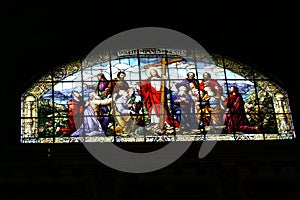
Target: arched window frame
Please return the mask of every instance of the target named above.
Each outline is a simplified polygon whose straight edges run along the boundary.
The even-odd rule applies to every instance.
[[[263,89],[263,92],[267,93],[271,99],[274,112],[269,114],[275,116],[276,130],[279,132],[264,132],[261,137],[255,139],[255,134],[252,138],[245,134],[234,134],[234,136],[227,138],[228,134],[222,134],[216,139],[219,140],[243,140],[271,140],[292,139],[296,138],[295,132],[293,124],[292,115],[290,108],[289,97],[286,91],[279,86],[276,82],[255,69],[254,68],[238,62],[230,58],[216,54],[211,54],[211,58],[216,66],[240,75],[245,79],[253,81],[256,89],[255,95],[258,95],[257,87]],[[58,67],[44,76],[30,87],[21,97],[21,135],[20,139],[21,143],[68,143],[78,141],[74,138],[61,138],[54,136],[45,138],[41,141],[38,137],[38,132],[41,127],[38,127],[37,122],[40,118],[37,113],[38,111],[38,105],[37,100],[47,91],[52,88],[55,83],[62,81],[67,77],[77,72],[79,72],[94,64],[106,62],[115,59],[108,52],[96,58],[90,60],[84,59],[79,59]],[[54,122],[56,118],[52,112],[52,117]],[[258,98],[253,100],[259,103],[260,99]],[[147,140],[134,140],[137,142],[141,141],[142,142]],[[113,140],[109,139],[106,141],[116,141],[115,138]],[[230,80],[225,77],[225,81]],[[51,129],[55,129],[54,125]]]

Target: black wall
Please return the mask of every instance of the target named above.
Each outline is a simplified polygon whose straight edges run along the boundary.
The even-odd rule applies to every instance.
[[[90,155],[82,145],[21,145],[18,140],[20,129],[20,95],[44,74],[55,67],[86,55],[101,42],[113,35],[132,28],[152,26],[168,28],[179,31],[193,38],[208,51],[227,56],[248,65],[252,65],[277,80],[290,95],[296,133],[299,133],[299,97],[297,93],[300,83],[297,71],[299,67],[298,45],[299,41],[299,16],[295,5],[270,3],[265,5],[246,2],[242,5],[213,2],[209,5],[184,2],[167,4],[160,2],[139,2],[135,8],[132,2],[90,2],[80,3],[68,2],[3,0],[0,5],[1,42],[2,52],[1,103],[2,119],[1,128],[0,199],[248,199],[299,199],[300,162],[299,139],[292,141],[279,141],[219,142],[210,154],[203,159],[198,159],[197,154],[201,144],[195,144],[179,159],[167,167],[158,171],[144,174],[133,174],[116,171],[100,163]],[[125,147],[140,150],[149,150],[152,148],[139,144],[129,144]]]

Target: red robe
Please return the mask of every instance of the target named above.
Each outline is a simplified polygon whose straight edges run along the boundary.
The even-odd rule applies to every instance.
[[[78,129],[75,127],[80,127],[80,126],[83,122],[83,115],[82,117],[83,109],[83,105],[79,102],[74,100],[70,100],[68,103],[68,115],[67,113],[68,118],[68,122],[69,122],[68,126],[59,128],[61,129],[58,131],[68,135],[72,133]]]
[[[223,95],[223,89],[221,85],[217,81],[213,79],[210,79],[206,81],[202,80],[199,86],[199,89],[202,91],[204,91],[204,87],[206,86],[210,87],[213,92],[219,97],[219,96]]]
[[[150,117],[151,113],[151,109],[153,108],[153,109],[156,114],[160,114],[161,100],[161,91],[157,91],[156,89],[151,86],[151,79],[149,78],[141,82],[141,84],[137,83],[140,87],[140,90],[139,88],[138,93],[141,97],[147,109],[149,117]],[[180,125],[180,123],[170,115],[167,104],[167,99],[165,98],[164,103],[165,116],[165,121],[170,125],[174,125],[175,127],[179,127]],[[166,97],[166,91],[168,90],[165,86],[165,97]]]
[[[253,126],[250,126],[248,119],[247,119],[245,110],[244,106],[244,102],[241,95],[240,94],[236,95],[234,95],[230,94],[228,100],[227,98],[226,103],[228,110],[225,115],[224,122],[228,129],[228,132],[241,132],[250,133],[255,131],[257,127]]]

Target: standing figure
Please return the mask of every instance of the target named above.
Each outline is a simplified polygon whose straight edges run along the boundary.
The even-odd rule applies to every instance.
[[[224,108],[220,98],[216,98],[215,94],[212,90],[211,87],[205,87],[204,89],[206,92],[205,96],[207,96],[208,104],[207,108],[209,112],[210,116],[210,124],[212,127],[215,126],[219,126],[223,125],[223,122]]]
[[[103,99],[103,100],[112,98],[112,94],[111,81],[107,79],[103,73],[101,73],[97,75],[98,79],[98,83],[96,88],[95,91],[100,98]],[[96,115],[102,125],[104,130],[107,130],[108,128],[108,124],[112,121],[111,112],[111,104],[96,104]]]
[[[210,123],[211,119],[209,107],[209,97],[206,91],[204,89],[203,91],[199,89],[195,83],[191,82],[190,85],[190,89],[189,94],[195,103],[195,112],[197,117],[198,127],[201,131],[205,131],[205,126],[208,126]]]
[[[128,101],[130,109],[134,111],[136,113],[131,115],[133,120],[134,120],[137,125],[141,126],[145,126],[145,122],[143,112],[146,108],[144,106],[143,102],[138,98],[137,98],[135,90],[133,87],[131,87],[127,90],[128,92]]]
[[[130,87],[129,86],[126,80],[125,79],[126,75],[125,71],[120,71],[117,73],[117,77],[112,79],[110,82],[109,86],[108,86],[111,92],[112,93],[113,93],[115,99],[118,95],[119,90],[126,90]]]
[[[110,82],[105,76],[103,73],[101,73],[97,75],[98,81],[95,91],[99,97],[100,96],[103,99],[110,97],[111,91],[109,87]]]
[[[186,78],[180,82],[179,83],[175,83],[177,88],[179,89],[180,86],[184,86],[188,89],[186,90],[189,90],[189,83],[192,82],[196,85],[197,88],[199,86],[199,82],[198,81],[195,77],[195,73],[193,72],[188,72],[187,74],[187,78]]]
[[[210,73],[206,72],[203,73],[203,78],[199,86],[199,89],[203,92],[205,87],[210,87],[212,92],[214,92],[216,98],[220,99],[223,94],[223,89],[219,82],[217,80],[213,79],[212,78]]]
[[[180,128],[185,129],[190,129],[196,127],[197,127],[197,123],[195,114],[193,114],[194,112],[195,106],[194,102],[191,97],[187,92],[187,90],[186,86],[181,86],[177,89],[180,90],[176,93],[172,95],[172,99],[171,104],[172,114],[176,116],[176,120],[180,123]]]
[[[173,119],[169,112],[167,102],[167,92],[168,88],[161,84],[163,83],[161,82],[166,80],[165,76],[162,77],[157,69],[153,68],[149,68],[148,71],[148,78],[140,83],[137,84],[141,87],[138,89],[138,93],[141,97],[147,110],[149,117],[150,117],[151,125],[154,129],[161,128],[160,125],[161,122],[163,123],[165,122],[170,125],[177,127],[180,125],[178,121]],[[162,115],[164,117],[164,121],[162,121],[161,120]],[[163,94],[165,98],[160,98]]]

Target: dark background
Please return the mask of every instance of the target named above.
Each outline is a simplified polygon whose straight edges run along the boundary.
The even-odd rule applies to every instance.
[[[22,93],[44,74],[56,67],[85,56],[101,42],[117,33],[133,28],[154,26],[168,28],[178,31],[194,39],[209,52],[221,54],[245,64],[254,66],[279,83],[289,94],[296,133],[299,133],[299,115],[300,111],[298,89],[300,82],[298,75],[299,61],[299,16],[296,5],[287,2],[279,4],[272,2],[264,4],[246,1],[242,4],[221,3],[212,1],[208,4],[192,2],[184,2],[165,4],[161,2],[107,2],[80,2],[30,1],[2,0],[0,4],[0,24],[2,57],[1,98],[2,124],[1,128],[0,199],[246,199],[299,199],[300,175],[299,171],[300,167],[299,141],[273,141],[219,142],[210,154],[203,159],[198,159],[197,154],[201,144],[195,144],[179,159],[167,167],[158,171],[144,174],[131,174],[119,172],[109,168],[96,161],[81,145],[31,145],[19,144],[20,124],[20,98]],[[128,146],[139,151],[150,150],[154,147],[138,144]]]

